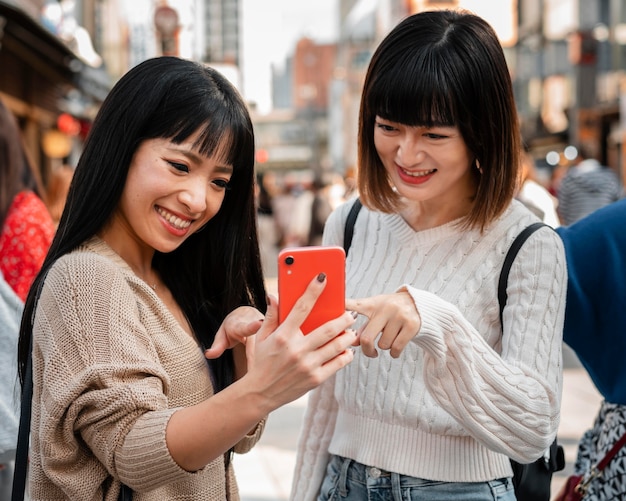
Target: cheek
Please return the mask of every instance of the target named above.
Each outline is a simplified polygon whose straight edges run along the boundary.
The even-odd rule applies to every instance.
[[[207,221],[217,214],[221,208],[223,204],[225,197],[225,192],[216,192],[209,195],[207,199]]]
[[[380,156],[384,155],[388,150],[389,148],[388,143],[390,142],[385,138],[380,135],[380,134],[375,132],[374,137],[374,146],[377,152]]]

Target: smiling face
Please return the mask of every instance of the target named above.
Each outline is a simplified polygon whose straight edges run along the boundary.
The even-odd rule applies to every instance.
[[[152,139],[142,142],[133,157],[119,205],[103,236],[113,247],[128,249],[137,247],[141,253],[157,250],[164,253],[171,252],[181,245],[185,239],[205,225],[220,210],[233,170],[232,166],[223,163],[219,156],[204,157],[193,148],[194,136],[180,144],[176,144],[166,139]]]
[[[449,126],[435,126],[431,127],[409,126],[383,119],[377,115],[374,130],[374,145],[391,182],[405,201],[428,202],[439,207],[443,205],[459,205],[460,201],[471,200],[476,190],[476,178],[472,172],[473,157],[457,127]]]

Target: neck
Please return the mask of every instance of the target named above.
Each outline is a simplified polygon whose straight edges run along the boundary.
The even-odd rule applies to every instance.
[[[460,203],[443,207],[434,208],[432,205],[426,202],[409,202],[398,212],[414,231],[422,231],[440,226],[467,216],[472,207],[473,202],[468,200],[468,203]]]
[[[124,260],[135,274],[135,275],[148,284],[155,290],[161,282],[158,274],[152,266],[152,259],[154,255],[154,249],[140,246],[134,240],[114,238],[115,236],[104,231],[99,236],[110,248]]]

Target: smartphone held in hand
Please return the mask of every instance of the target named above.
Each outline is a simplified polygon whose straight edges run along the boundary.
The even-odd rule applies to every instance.
[[[342,315],[345,310],[345,253],[342,247],[336,246],[309,246],[288,248],[281,250],[278,257],[278,278],[279,322],[283,322],[297,301],[302,295],[310,282],[321,273],[325,273],[327,282],[326,286],[311,312],[301,326],[302,333],[307,334],[324,323]]]

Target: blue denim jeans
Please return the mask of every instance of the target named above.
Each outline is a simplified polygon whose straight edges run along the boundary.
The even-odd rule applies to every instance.
[[[318,501],[434,501],[516,501],[511,477],[484,482],[447,482],[427,480],[384,471],[377,468],[366,466],[353,460],[333,455],[328,465]]]

